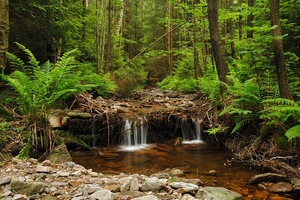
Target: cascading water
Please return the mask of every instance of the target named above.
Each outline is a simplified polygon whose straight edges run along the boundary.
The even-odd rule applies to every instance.
[[[148,125],[145,119],[140,117],[133,121],[129,119],[125,119],[123,134],[121,145],[121,150],[133,151],[148,147],[147,146],[147,139],[148,129]]]
[[[189,144],[200,143],[204,142],[201,139],[201,120],[197,119],[183,119],[182,117],[181,122],[181,126],[183,142],[181,143],[185,144]]]

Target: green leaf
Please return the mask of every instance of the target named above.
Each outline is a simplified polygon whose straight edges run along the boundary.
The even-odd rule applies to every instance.
[[[290,140],[300,136],[300,125],[295,125],[297,126],[294,126],[287,130],[287,132],[285,134],[289,141]]]

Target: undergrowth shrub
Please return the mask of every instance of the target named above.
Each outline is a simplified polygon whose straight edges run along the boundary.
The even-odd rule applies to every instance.
[[[217,105],[220,103],[221,95],[221,83],[218,78],[216,74],[217,73],[208,73],[203,77],[199,78],[199,87],[202,92],[207,95],[210,100],[213,104]]]
[[[249,79],[244,82],[240,82],[237,78],[232,76],[228,76],[228,80],[230,81],[230,85],[227,85],[226,95],[228,95],[229,99],[228,105],[225,108],[219,115],[220,116],[227,114],[230,114],[235,122],[235,125],[231,132],[232,134],[236,132],[246,125],[255,125],[260,116],[259,112],[261,108],[261,104],[260,89],[258,85],[255,81],[255,79]]]
[[[28,59],[27,63],[20,59],[15,54],[7,53],[6,55],[11,64],[19,68],[7,76],[4,72],[1,75],[2,79],[6,81],[12,89],[16,91],[18,97],[17,102],[19,110],[25,117],[29,124],[30,130],[30,135],[26,146],[22,153],[27,154],[32,145],[36,149],[41,149],[45,151],[51,150],[57,136],[54,133],[49,123],[48,119],[52,109],[56,107],[62,101],[70,96],[93,88],[97,88],[97,84],[101,83],[100,87],[103,91],[104,94],[111,91],[111,86],[104,86],[107,82],[107,78],[102,79],[94,74],[83,74],[80,68],[81,64],[75,60],[75,55],[77,55],[78,50],[72,50],[64,54],[59,62],[55,64],[51,64],[49,61],[42,65],[38,62],[30,50],[22,45],[17,43],[17,46],[27,55]],[[89,83],[93,81],[93,85]]]
[[[158,86],[163,89],[173,90],[182,92],[186,92],[188,93],[197,91],[199,89],[199,85],[198,81],[194,78],[181,78],[177,76],[168,76],[162,81],[158,83]]]
[[[275,98],[277,99],[268,99],[263,101],[264,108],[260,117],[260,118],[265,120],[265,125],[271,125],[281,129],[285,130],[285,136],[289,139],[287,140],[291,140],[297,137],[300,137],[300,107],[298,103],[292,100],[280,98]]]

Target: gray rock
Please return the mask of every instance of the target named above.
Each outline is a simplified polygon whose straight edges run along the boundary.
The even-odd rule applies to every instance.
[[[38,160],[34,158],[30,158],[26,161],[28,162],[35,165],[38,163]]]
[[[101,189],[97,191],[89,196],[89,199],[98,200],[113,200],[115,195],[115,194],[110,191],[106,189]]]
[[[181,188],[188,191],[194,191],[198,190],[199,187],[196,185],[191,183],[179,182],[173,182],[169,184],[169,186],[175,189],[179,189]]]
[[[131,200],[158,200],[158,198],[156,196],[152,195],[149,195],[145,196],[134,198]]]
[[[53,150],[47,158],[49,160],[53,163],[60,164],[61,164],[68,161],[72,161],[72,159],[69,153],[65,144],[63,143],[59,145],[53,149]]]
[[[100,185],[96,184],[85,184],[81,185],[77,191],[77,193],[79,192],[80,194],[80,192],[84,194],[85,193],[91,194],[101,189],[102,189]]]
[[[249,181],[250,184],[255,184],[263,182],[270,182],[274,183],[281,182],[290,182],[287,176],[279,174],[273,173],[265,173],[263,174],[259,174],[252,177]]]
[[[45,160],[42,162],[42,166],[50,166],[51,165],[51,161],[49,160]]]
[[[122,192],[129,191],[130,189],[131,183],[132,182],[129,181],[125,182],[125,183],[121,185],[120,190]]]
[[[51,182],[50,185],[54,187],[63,187],[68,186],[68,182],[63,182],[53,181],[55,182]]]
[[[292,185],[292,184],[284,182],[279,182],[277,183],[272,184],[266,188],[271,192],[276,193],[287,193],[291,192],[293,188]]]
[[[13,180],[11,183],[11,189],[17,193],[22,194],[29,196],[33,195],[40,194],[45,190],[46,186],[45,184],[40,182],[28,183],[17,180]]]
[[[36,170],[37,173],[50,173],[51,169],[51,167],[47,166],[37,165]]]
[[[15,200],[30,200],[28,199],[30,198],[25,195],[18,194],[14,195],[12,199]]]
[[[195,197],[195,198],[209,200],[242,200],[242,195],[236,192],[228,190],[228,189],[220,187],[203,187],[199,189]]]
[[[195,200],[197,199],[192,196],[193,195],[188,194],[184,194],[182,198],[180,199],[183,200]]]
[[[2,185],[9,184],[11,181],[11,177],[9,176],[3,176],[5,177],[0,177],[0,187]]]
[[[137,191],[126,191],[128,192],[123,192],[118,195],[119,198],[117,199],[124,200],[130,199],[134,198],[141,197],[145,195],[143,192]]]
[[[57,174],[59,177],[67,177],[71,174],[68,172],[62,171],[58,171]]]
[[[146,179],[142,185],[142,186],[141,190],[145,192],[146,191],[150,191],[157,192],[161,189],[163,185],[159,180],[157,177],[153,177],[149,178],[146,178]]]
[[[131,182],[130,189],[130,191],[138,191],[139,189],[139,183],[137,178],[133,178]]]

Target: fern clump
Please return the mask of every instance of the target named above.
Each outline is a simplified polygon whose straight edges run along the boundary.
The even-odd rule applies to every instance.
[[[300,137],[300,123],[299,125],[300,117],[300,107],[298,103],[289,99],[278,98],[274,99],[268,99],[264,101],[263,100],[264,108],[260,117],[260,118],[265,120],[267,121],[266,123],[271,125],[283,127],[283,124],[288,127],[291,127],[286,130],[285,134],[289,141],[290,140],[294,138],[299,137]]]
[[[17,70],[8,75],[2,73],[1,76],[3,80],[5,80],[18,95],[17,101],[20,112],[25,115],[30,125],[31,138],[27,140],[32,142],[34,148],[41,148],[45,150],[50,150],[54,144],[56,136],[53,132],[49,124],[48,119],[52,109],[56,107],[63,100],[72,95],[97,87],[100,83],[102,84],[101,88],[105,88],[103,93],[114,91],[112,86],[105,87],[104,85],[108,83],[107,78],[101,79],[95,75],[85,75],[80,72],[80,64],[75,60],[75,56],[79,52],[76,50],[72,50],[64,54],[59,62],[55,64],[50,63],[49,61],[42,65],[37,61],[32,53],[24,46],[18,43],[17,46],[27,55],[28,59],[27,63],[20,59],[15,54],[7,53],[6,55],[11,64],[17,67]]]
[[[261,104],[260,89],[257,83],[252,79],[247,80],[244,82],[240,82],[236,77],[231,76],[227,77],[231,84],[227,86],[227,93],[229,97],[229,104],[219,115],[221,116],[225,114],[231,114],[236,123],[234,128],[232,129],[231,133],[235,133],[240,129],[247,124],[251,124],[259,119],[259,112],[261,108]]]
[[[193,78],[181,78],[177,76],[168,76],[162,81],[158,83],[158,86],[163,89],[173,90],[183,92],[188,92],[186,93],[198,91],[197,90],[199,89],[199,84],[197,80]]]

